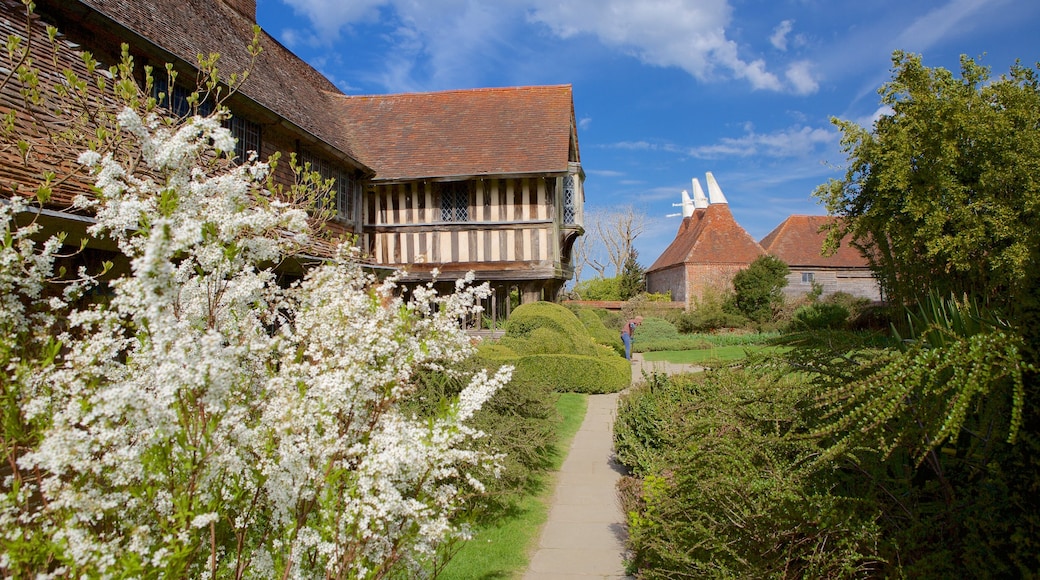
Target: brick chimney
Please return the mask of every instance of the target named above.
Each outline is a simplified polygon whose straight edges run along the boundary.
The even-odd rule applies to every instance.
[[[248,18],[251,22],[256,23],[256,18],[257,0],[222,0],[225,4],[229,6],[237,12]]]

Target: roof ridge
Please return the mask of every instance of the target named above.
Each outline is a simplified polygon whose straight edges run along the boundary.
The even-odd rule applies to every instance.
[[[416,96],[418,97],[464,93],[512,92],[531,90],[562,89],[566,88],[573,90],[573,84],[566,84],[542,85],[532,85],[464,88],[439,90],[389,93],[377,94],[353,94],[339,93],[334,95],[350,98],[374,98],[407,97]]]

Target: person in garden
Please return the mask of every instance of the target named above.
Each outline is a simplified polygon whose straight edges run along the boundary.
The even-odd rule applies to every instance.
[[[625,358],[631,360],[631,353],[632,341],[636,326],[642,323],[643,318],[640,316],[636,316],[635,318],[626,320],[621,331],[621,338],[625,348]]]

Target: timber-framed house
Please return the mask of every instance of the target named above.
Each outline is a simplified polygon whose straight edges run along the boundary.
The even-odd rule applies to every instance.
[[[474,270],[477,281],[489,281],[495,289],[498,312],[507,311],[509,291],[515,289],[524,301],[554,298],[573,273],[571,250],[582,230],[583,186],[571,86],[500,88],[361,97],[344,95],[334,84],[262,30],[258,41],[262,50],[253,64],[247,49],[256,27],[256,0],[37,0],[33,38],[46,40],[45,25],[55,26],[65,48],[57,67],[83,68],[77,52],[89,51],[104,67],[118,62],[122,43],[127,45],[138,69],[148,65],[159,71],[171,62],[182,79],[196,79],[197,54],[220,54],[220,71],[250,70],[250,77],[226,103],[232,113],[231,127],[243,155],[256,150],[262,160],[277,151],[287,158],[290,152],[336,183],[328,203],[335,211],[328,228],[336,235],[356,235],[373,268],[403,270],[405,284],[431,281],[435,268],[446,283]],[[90,225],[91,217],[70,212],[71,198],[90,185],[72,180],[56,190],[42,216],[50,228],[70,231],[70,244]],[[6,191],[18,183],[28,185],[44,168],[25,169],[15,152],[0,156],[0,178]],[[0,32],[25,37],[25,8],[19,0],[0,0]],[[8,87],[0,98],[0,112],[20,105],[16,88]],[[273,177],[286,185],[294,178],[284,162]],[[176,111],[178,95],[190,87],[163,87]],[[42,160],[57,166],[70,160]],[[36,65],[51,66],[43,58]]]
[[[514,287],[525,301],[555,299],[563,285],[573,274],[571,250],[582,229],[584,174],[581,167],[570,86],[534,86],[343,98],[345,121],[355,133],[366,136],[353,144],[361,160],[376,171],[367,188],[362,212],[365,247],[377,263],[405,270],[404,282],[427,282],[437,268],[440,280],[454,280],[473,270],[479,280],[491,281],[499,304],[507,304],[507,293]]]

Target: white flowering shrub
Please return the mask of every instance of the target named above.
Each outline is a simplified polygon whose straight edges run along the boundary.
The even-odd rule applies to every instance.
[[[467,533],[458,516],[482,486],[472,473],[493,473],[497,457],[469,443],[481,435],[465,423],[509,377],[510,370],[475,374],[454,402],[433,419],[405,416],[399,404],[420,369],[447,371],[472,353],[458,320],[476,312],[488,289],[461,282],[449,296],[422,286],[403,299],[392,278],[381,281],[361,269],[350,246],[288,287],[279,284],[273,267],[308,243],[308,213],[271,193],[267,165],[254,159],[235,167],[221,153],[234,147],[217,114],[174,122],[127,106],[118,116],[119,128],[134,146],[82,154],[78,161],[93,173],[97,195],[76,200],[97,215],[91,235],[112,237],[130,262],[130,273],[111,282],[111,298],[103,305],[64,309],[67,327],[57,339],[32,334],[53,326],[50,312],[69,303],[55,297],[39,308],[57,242],[36,247],[10,217],[22,209],[20,202],[0,206],[0,225],[8,232],[0,250],[0,349],[5,427],[0,505],[0,572],[9,577],[62,577],[377,578],[392,574],[422,576],[439,557],[438,548]]]

